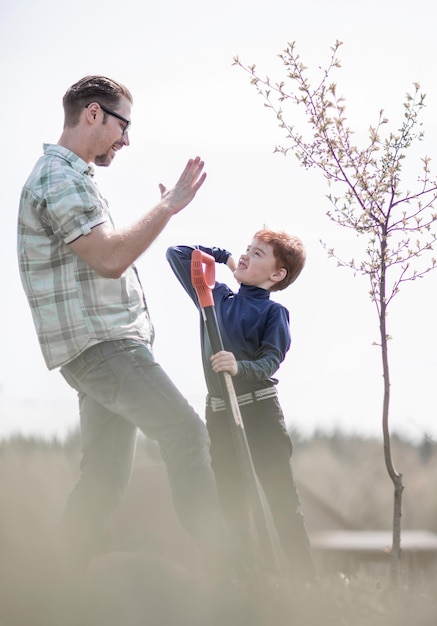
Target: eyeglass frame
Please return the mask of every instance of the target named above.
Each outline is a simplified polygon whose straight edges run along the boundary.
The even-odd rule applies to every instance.
[[[129,130],[131,125],[131,121],[127,119],[118,113],[101,104],[102,103],[97,103],[104,112],[122,121],[126,124],[122,131],[122,136],[126,135]],[[92,103],[88,103],[85,107],[86,108]]]

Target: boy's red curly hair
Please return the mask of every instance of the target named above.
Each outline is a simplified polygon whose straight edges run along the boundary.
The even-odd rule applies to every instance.
[[[266,228],[258,230],[253,237],[272,247],[274,255],[278,262],[278,267],[285,269],[287,273],[285,278],[271,287],[271,291],[279,291],[284,289],[294,282],[301,272],[305,264],[306,258],[306,254],[304,246],[302,242],[297,236],[291,235],[283,231],[277,231]]]

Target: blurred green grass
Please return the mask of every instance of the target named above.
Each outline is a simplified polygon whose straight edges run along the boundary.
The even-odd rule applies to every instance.
[[[435,569],[415,572],[396,589],[390,587],[388,573],[365,565],[349,575],[335,571],[322,576],[318,587],[298,592],[279,580],[258,588],[256,580],[249,588],[239,588],[236,599],[230,590],[212,599],[197,581],[184,578],[181,572],[190,572],[195,560],[195,549],[190,538],[180,526],[172,508],[164,470],[154,443],[140,436],[131,485],[111,524],[111,554],[89,576],[83,611],[74,610],[74,626],[171,626],[194,625],[193,606],[197,603],[200,612],[199,625],[208,626],[207,619],[227,625],[309,626],[322,623],[328,626],[400,626],[436,626],[437,606],[434,592],[437,576]],[[52,596],[53,578],[51,543],[65,500],[79,473],[80,438],[75,432],[64,442],[17,437],[0,442],[0,626],[48,626],[47,607]],[[392,487],[384,466],[381,441],[343,435],[318,433],[305,440],[294,433],[294,468],[303,494],[308,493],[329,506],[352,527],[369,530],[391,528]],[[403,529],[421,528],[437,532],[437,499],[434,494],[437,475],[437,447],[426,439],[418,445],[394,437],[393,454],[395,463],[404,476]],[[307,524],[310,530],[321,522],[308,506]],[[211,617],[211,601],[217,604]],[[178,614],[168,613],[170,605]],[[159,616],[159,607],[167,610]]]

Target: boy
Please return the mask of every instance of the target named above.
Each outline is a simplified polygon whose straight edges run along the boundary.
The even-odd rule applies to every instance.
[[[272,377],[279,367],[290,347],[289,314],[285,307],[270,299],[270,292],[286,289],[298,276],[304,265],[306,256],[302,242],[296,237],[280,231],[263,229],[256,232],[250,245],[237,263],[228,251],[215,247],[195,246],[214,257],[215,261],[227,265],[240,285],[239,291],[235,294],[226,284],[216,282],[213,291],[215,310],[224,348],[220,353],[212,354],[206,330],[201,318],[202,358],[208,393],[206,401],[206,420],[211,442],[211,458],[224,514],[235,530],[246,557],[250,545],[249,532],[249,507],[237,459],[232,444],[218,373],[228,371],[232,377],[255,470],[269,504],[280,542],[294,580],[311,581],[314,576],[312,557],[291,465],[292,444],[287,430],[275,387],[278,381]],[[191,256],[194,246],[178,246],[167,249],[167,258],[175,274],[198,308],[197,296],[191,281]]]

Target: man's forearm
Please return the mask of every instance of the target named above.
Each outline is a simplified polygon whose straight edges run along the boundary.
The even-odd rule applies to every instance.
[[[122,230],[111,230],[108,223],[95,227],[90,234],[82,236],[70,245],[74,252],[79,256],[99,274],[107,278],[117,278],[142,255],[158,236],[166,226],[173,214],[166,203],[160,203],[132,225]]]

